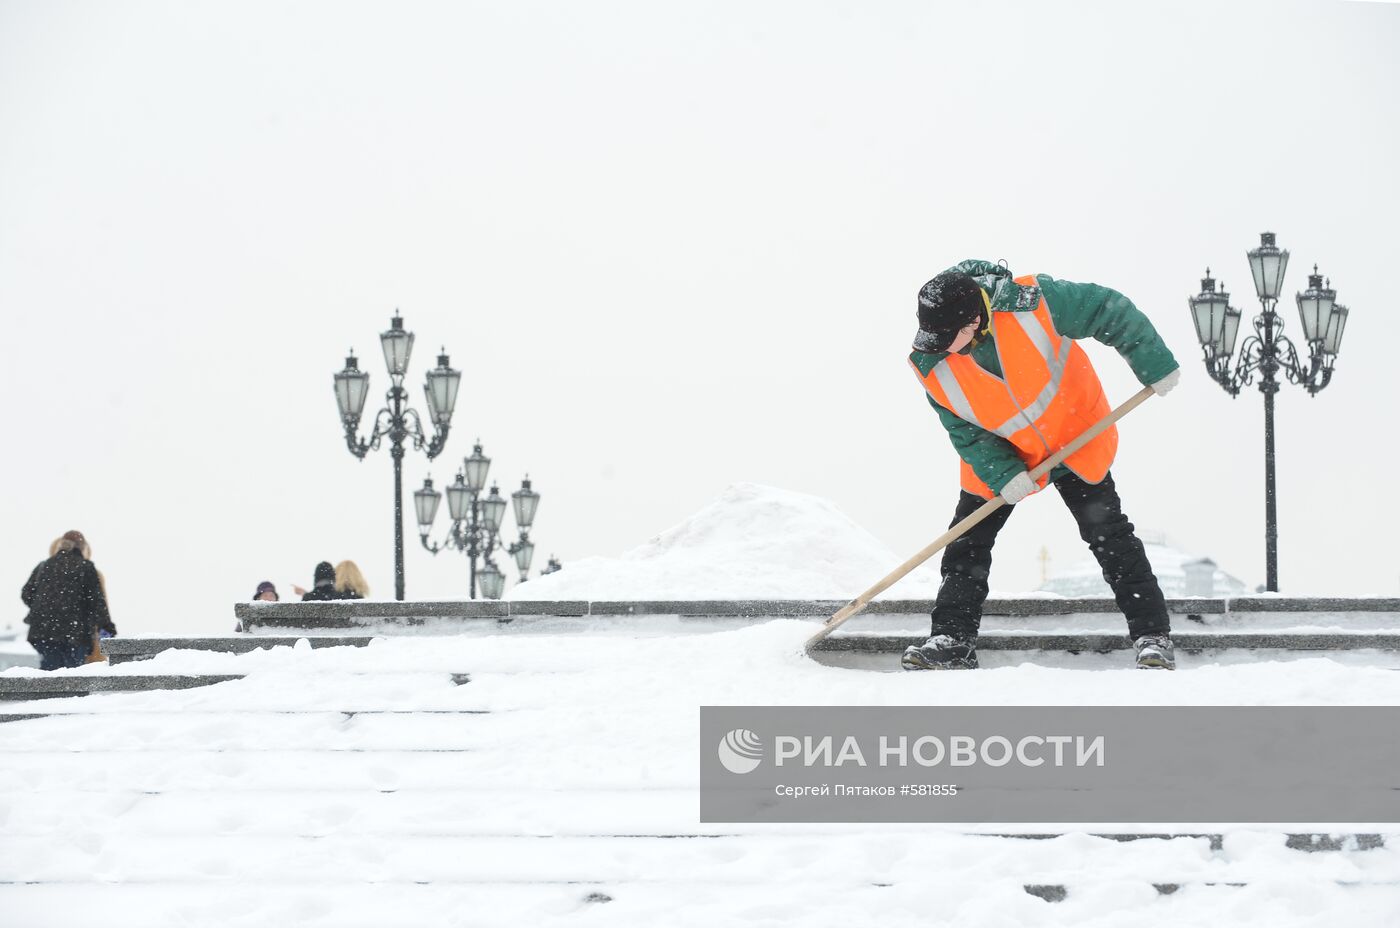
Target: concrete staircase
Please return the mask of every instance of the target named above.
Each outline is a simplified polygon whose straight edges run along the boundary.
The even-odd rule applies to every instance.
[[[721,925],[748,917],[753,886],[851,913],[851,924],[895,894],[940,892],[939,869],[970,854],[1006,858],[1017,893],[1032,904],[1070,907],[1092,895],[1096,861],[1138,862],[1142,883],[1163,899],[1208,892],[1228,901],[1258,882],[1260,871],[1225,859],[1253,840],[1270,853],[1336,862],[1319,870],[1359,902],[1396,898],[1396,837],[1371,831],[1240,836],[1198,829],[1061,834],[1048,830],[919,826],[739,826],[698,824],[694,783],[665,769],[624,771],[550,743],[539,732],[567,733],[589,706],[574,701],[609,697],[576,684],[568,655],[522,667],[474,663],[453,653],[432,666],[264,667],[229,673],[141,673],[141,663],[173,648],[231,657],[296,644],[297,635],[246,635],[213,638],[113,639],[107,645],[113,667],[38,676],[0,676],[0,697],[8,700],[0,736],[0,924],[88,925],[98,907],[106,924],[287,924],[335,915],[334,924],[535,924],[596,910],[653,923],[683,896]],[[1369,661],[1400,648],[1400,631],[1241,632],[1202,624],[1176,637],[1183,650],[1276,648],[1350,654]],[[1121,655],[1122,635],[1040,633],[1048,618],[1035,613],[1016,630],[989,632],[982,645],[988,652]],[[838,636],[823,654],[884,660],[914,636],[894,633]],[[487,634],[527,635],[592,615],[510,614],[485,616]],[[316,634],[298,647],[363,649],[377,637],[418,630],[390,622],[367,634]],[[763,884],[768,861],[807,860],[801,875]],[[703,613],[690,618],[722,627],[733,617]],[[1069,860],[1084,874],[1046,880],[1039,873],[1063,873]],[[614,692],[615,711],[625,714],[629,693]],[[41,922],[2,917],[39,911]],[[644,613],[594,618],[634,622]]]
[[[617,904],[664,911],[668,897],[703,898],[721,924],[743,915],[725,896],[750,891],[768,859],[811,858],[809,878],[763,885],[770,895],[794,894],[835,907],[873,904],[894,885],[938,892],[937,868],[950,852],[968,853],[966,833],[884,825],[877,836],[856,826],[738,826],[697,824],[693,786],[662,780],[637,785],[610,780],[605,770],[571,774],[568,758],[559,758],[554,789],[512,768],[512,714],[553,711],[531,696],[528,674],[509,681],[512,701],[481,701],[449,674],[412,675],[435,698],[410,711],[379,703],[346,674],[322,681],[343,690],[342,708],[303,708],[299,699],[259,699],[244,708],[227,688],[251,686],[253,677],[208,687],[199,703],[163,709],[164,694],[113,694],[20,707],[0,734],[0,912],[44,912],[43,921],[5,920],[6,926],[87,924],[99,905],[107,925],[218,924],[217,913],[238,913],[249,923],[275,924],[324,910],[323,893],[364,914],[364,924],[449,924],[452,913],[481,912],[462,924],[534,924],[549,915]],[[1251,881],[1222,865],[1220,878],[1188,880],[1172,873],[1225,854],[1233,837],[1217,832],[1113,832],[1074,836],[1044,831],[985,830],[972,840],[983,855],[1006,856],[1005,842],[1044,845],[1044,853],[1011,853],[1031,871],[1063,859],[1084,859],[1084,881],[1022,881],[1019,891],[1039,904],[1069,904],[1093,882],[1093,859],[1141,860],[1142,882],[1164,898],[1181,892],[1221,894],[1223,903]],[[1344,857],[1342,872],[1370,870],[1366,856],[1394,853],[1381,833],[1299,833],[1272,838],[1291,854]],[[879,880],[846,873],[843,861],[875,854],[890,861]],[[1393,890],[1396,884],[1374,878],[1356,880],[1355,897]],[[477,682],[494,689],[504,682],[498,674],[477,673]]]

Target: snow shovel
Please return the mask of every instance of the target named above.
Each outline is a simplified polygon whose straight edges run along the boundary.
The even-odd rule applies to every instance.
[[[984,504],[829,618],[805,644],[807,654],[821,641],[845,622],[860,612],[877,596],[1005,504],[1005,500],[999,495]],[[1152,388],[1148,385],[1029,472],[1030,479],[1037,480],[1154,394]]]

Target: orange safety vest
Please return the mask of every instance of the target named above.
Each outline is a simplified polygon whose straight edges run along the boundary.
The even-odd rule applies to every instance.
[[[1033,312],[990,311],[990,327],[1004,377],[998,377],[980,367],[970,356],[950,354],[923,376],[910,361],[928,394],[942,407],[962,419],[1005,438],[1013,444],[1030,471],[1110,412],[1109,402],[1087,355],[1073,340],[1057,333],[1043,295]],[[1118,443],[1116,427],[1110,427],[1063,462],[1089,484],[1102,481],[1113,461]],[[988,500],[996,496],[964,460],[961,465],[961,487],[968,492]],[[1015,283],[1031,287],[1038,286],[1033,274],[1015,279]],[[1048,484],[1048,474],[1037,481],[1042,489]]]

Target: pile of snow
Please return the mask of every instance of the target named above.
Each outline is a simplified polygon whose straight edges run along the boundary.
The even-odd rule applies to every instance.
[[[510,598],[520,600],[581,600],[626,599],[681,600],[708,599],[851,599],[871,586],[903,561],[826,499],[753,483],[731,485],[716,500],[683,522],[616,558],[592,557],[571,562],[558,572],[536,578],[511,590]],[[898,598],[931,598],[937,591],[937,570],[926,564],[889,592]]]

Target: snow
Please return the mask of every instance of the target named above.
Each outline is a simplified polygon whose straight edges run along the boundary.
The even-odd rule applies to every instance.
[[[685,521],[617,557],[590,557],[572,561],[556,573],[540,576],[512,589],[508,598],[524,600],[683,600],[725,598],[774,599],[850,599],[882,578],[904,561],[825,499],[751,482],[729,486],[717,499]],[[926,565],[900,582],[889,594],[901,598],[931,598],[937,591],[936,557],[933,566]]]
[[[69,714],[0,725],[0,907],[5,925],[77,926],[99,909],[109,925],[387,925],[724,924],[849,926],[927,923],[932,905],[941,921],[966,926],[1154,923],[1308,925],[1345,907],[1350,925],[1392,924],[1397,895],[1400,878],[1400,847],[1309,855],[1283,847],[1284,830],[1328,830],[1326,826],[1126,826],[742,825],[698,823],[697,706],[720,704],[865,705],[1226,705],[1397,704],[1400,673],[1317,658],[1234,666],[1187,660],[1175,675],[1118,668],[1086,672],[1025,665],[961,674],[880,674],[822,666],[800,653],[812,622],[776,619],[737,630],[638,637],[618,628],[588,634],[524,633],[380,639],[363,648],[283,648],[240,655],[187,651],[111,668],[112,673],[244,673],[245,679],[200,689],[49,700],[8,709]],[[1115,843],[1087,831],[1211,832],[1228,832],[1218,853],[1200,838]],[[1069,885],[1069,899],[1053,905],[1024,893],[1023,884]],[[1015,841],[970,832],[1067,831],[1050,841]],[[1398,832],[1396,826],[1351,823],[1330,830]],[[1190,884],[1171,896],[1158,896],[1153,881]],[[472,682],[454,686],[449,674],[466,671]]]
[[[244,654],[169,650],[148,661],[76,668],[67,675],[242,674],[239,680],[196,689],[62,698],[2,708],[50,715],[0,726],[0,924],[85,927],[97,912],[110,926],[368,925],[727,925],[882,926],[944,922],[969,927],[1142,924],[1311,926],[1344,908],[1350,925],[1391,925],[1400,902],[1400,825],[1378,823],[985,825],[705,824],[698,822],[698,707],[706,705],[1114,705],[1400,705],[1400,673],[1363,652],[1182,655],[1177,673],[1144,673],[1131,668],[1125,652],[1061,667],[1051,655],[1033,663],[1017,652],[992,652],[983,671],[953,674],[877,673],[816,663],[801,650],[816,621],[691,622],[672,616],[633,620],[522,619],[479,625],[449,636],[428,625],[356,648],[283,647]],[[582,559],[513,592],[534,599],[849,598],[886,574],[901,560],[825,500],[755,484],[738,484],[686,521],[619,557]],[[1285,831],[1389,832],[1386,848],[1309,854],[1284,847]],[[1322,613],[1220,617],[1211,627],[1347,627],[1355,617]],[[917,616],[861,616],[842,630],[857,633],[920,624]],[[928,567],[890,591],[905,598],[933,597],[937,572]],[[1057,616],[1048,629],[1122,628],[1120,616]],[[1067,885],[1070,895],[1054,905],[1024,892],[1027,884]],[[1119,843],[1091,832],[1172,833],[1183,837]],[[1052,840],[1017,840],[988,834],[1065,832]],[[1025,625],[992,616],[985,627],[1025,632]],[[1225,834],[1219,850],[1192,832]],[[40,675],[35,669],[10,668],[7,678]],[[1185,884],[1160,896],[1153,883]]]

